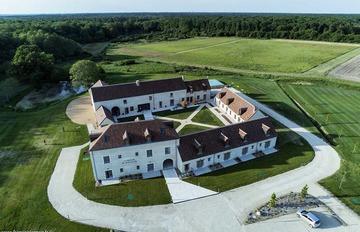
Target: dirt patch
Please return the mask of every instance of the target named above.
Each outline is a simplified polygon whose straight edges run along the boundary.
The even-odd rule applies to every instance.
[[[66,114],[70,119],[73,122],[79,124],[86,124],[91,122],[94,125],[96,125],[96,121],[95,117],[91,103],[90,97],[88,96],[84,97],[78,98],[74,100],[68,105],[66,110]]]

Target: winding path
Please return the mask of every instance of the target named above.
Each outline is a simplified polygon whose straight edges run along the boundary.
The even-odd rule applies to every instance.
[[[248,231],[267,231],[263,224],[247,226],[242,224],[248,213],[256,207],[262,205],[268,200],[271,193],[275,192],[280,195],[293,191],[298,191],[306,184],[310,185],[309,193],[321,199],[337,214],[345,221],[348,226],[326,229],[330,231],[360,231],[360,218],[320,186],[316,182],[334,173],[340,168],[340,159],[336,151],[322,140],[296,124],[263,105],[235,90],[240,95],[269,115],[300,135],[308,141],[315,151],[315,158],[311,163],[305,166],[250,185],[231,190],[218,195],[183,203],[143,207],[123,207],[107,205],[94,202],[88,200],[74,189],[72,185],[80,149],[86,145],[63,149],[60,155],[48,186],[48,197],[54,208],[63,216],[77,222],[95,226],[130,231]]]

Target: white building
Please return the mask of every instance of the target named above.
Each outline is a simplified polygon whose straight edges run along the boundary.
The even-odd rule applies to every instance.
[[[100,180],[119,179],[120,177],[137,174],[141,174],[176,167],[179,171],[183,173],[218,163],[275,147],[277,135],[269,117],[259,119],[225,126],[179,137],[172,125],[172,122],[167,122],[159,120],[146,120],[142,121],[108,125],[102,128],[100,133],[96,135],[92,134],[92,141],[89,148],[93,168],[94,176],[97,181]]]
[[[142,114],[142,110],[150,110],[154,111],[165,110],[184,103],[195,103],[208,100],[210,99],[210,85],[207,79],[196,80],[192,81],[184,81],[184,78],[180,77],[177,78],[173,78],[149,81],[138,81],[131,83],[108,85],[106,83],[99,81],[90,88],[89,91],[94,112],[96,112],[101,106],[109,110],[114,117],[127,117]],[[101,126],[101,122],[97,123]]]
[[[264,116],[260,111],[256,109],[256,107],[235,93],[234,93],[226,87],[225,87],[220,90],[220,92],[215,96],[214,101],[214,103],[226,114],[230,117],[233,122],[242,122],[250,120],[258,119],[264,117]]]

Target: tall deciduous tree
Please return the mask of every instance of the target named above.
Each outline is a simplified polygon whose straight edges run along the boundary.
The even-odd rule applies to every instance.
[[[80,60],[73,64],[69,71],[70,75],[70,80],[72,81],[72,85],[76,87],[82,86],[86,87],[90,87],[93,83],[100,79],[104,79],[106,76],[105,72],[102,67],[98,65],[92,61],[88,60]]]
[[[39,87],[43,81],[49,81],[52,73],[54,69],[54,58],[52,54],[48,54],[42,51],[35,45],[22,45],[17,48],[16,53],[12,61],[12,73],[17,76],[19,80],[27,83],[31,83]]]

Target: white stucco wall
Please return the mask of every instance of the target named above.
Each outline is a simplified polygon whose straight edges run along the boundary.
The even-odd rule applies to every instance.
[[[118,148],[95,151],[90,152],[91,157],[93,164],[94,175],[96,180],[102,180],[106,179],[105,171],[112,170],[114,180],[115,179],[127,175],[147,172],[147,164],[152,163],[154,164],[154,171],[161,170],[163,169],[163,162],[167,159],[173,159],[173,165],[175,166],[177,162],[177,148],[179,141],[177,140],[169,140],[171,141],[157,142],[152,142],[144,144],[138,145],[131,145]],[[110,157],[110,163],[104,164],[104,159],[105,155]],[[165,147],[170,147],[170,154],[165,154]],[[152,150],[152,157],[147,157],[147,150]],[[120,168],[123,168],[123,172],[120,172]],[[138,156],[136,156],[136,152],[138,152]],[[121,154],[121,158],[117,157]],[[136,166],[140,166],[139,170]]]

